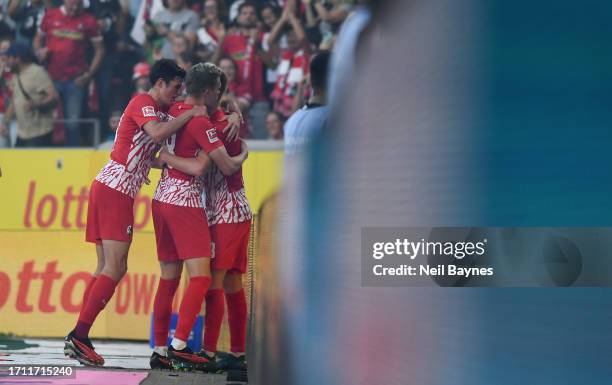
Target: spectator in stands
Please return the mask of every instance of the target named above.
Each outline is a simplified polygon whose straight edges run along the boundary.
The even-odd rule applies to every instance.
[[[304,29],[300,21],[295,14],[289,3],[285,8],[281,17],[274,27],[268,38],[268,44],[272,47],[277,45],[281,35],[285,30],[287,44],[287,48],[281,50],[280,57],[280,61],[277,67],[277,80],[271,96],[274,110],[278,112],[286,118],[300,107],[301,96],[298,92],[300,85],[308,73],[309,45]]]
[[[7,58],[7,62],[13,74],[12,83],[13,93],[10,104],[4,117],[4,121],[0,125],[0,132],[5,132],[9,122],[15,114],[18,126],[16,147],[47,147],[52,145],[53,116],[54,108],[58,101],[59,97],[48,74],[43,67],[33,63],[33,58],[29,47],[20,43],[13,43],[5,54]]]
[[[246,84],[253,101],[249,111],[249,115],[253,130],[253,137],[258,138],[266,138],[265,120],[269,107],[264,91],[264,62],[271,64],[270,59],[261,48],[261,41],[262,35],[259,28],[255,3],[246,0],[240,5],[237,20],[237,26],[229,30],[227,34],[219,42],[219,46],[213,58],[217,64],[223,55],[230,56],[236,63],[238,70],[238,75]]]
[[[25,44],[30,47],[37,32],[38,27],[41,23],[46,9],[45,3],[41,0],[10,0],[7,12],[11,19],[15,21],[16,42],[17,41]]]
[[[186,71],[188,70],[194,65],[199,62],[197,56],[191,51],[187,51],[182,53],[178,56],[178,57],[176,61],[179,67]]]
[[[347,0],[302,0],[307,12],[307,24],[311,27],[313,18],[320,20],[319,24],[319,28],[321,36],[321,42],[319,46],[320,50],[328,50],[332,48],[335,38],[340,26],[351,11],[353,1]]]
[[[133,71],[133,75],[134,87],[135,91],[132,97],[138,94],[144,94],[149,92],[151,86],[149,80],[150,70],[150,66],[147,62],[142,62],[135,65]]]
[[[179,56],[187,52],[190,52],[190,43],[185,35],[175,35],[172,39],[172,52],[175,60],[179,58]]]
[[[217,0],[206,0],[204,4],[204,15],[201,21],[201,25],[214,40],[218,42],[218,35],[225,35],[225,25],[221,17],[220,2]]]
[[[225,56],[219,61],[219,66],[227,76],[228,85],[227,89],[227,93],[235,97],[244,116],[248,113],[249,108],[252,101],[252,97],[249,92],[248,86],[239,76],[237,72],[237,66],[232,58]]]
[[[7,37],[2,37],[0,40],[0,123],[4,122],[4,116],[10,100],[10,94],[9,85],[11,77],[10,68],[8,67],[6,54],[11,44],[11,39]],[[7,124],[0,124],[0,148],[12,147],[13,142],[9,134],[10,130]]]
[[[197,38],[196,33],[199,27],[199,18],[197,14],[186,6],[185,0],[167,0],[168,7],[155,14],[152,20],[155,27],[156,32],[158,36],[165,37],[165,40],[161,49],[161,57],[176,60],[176,56],[172,49],[172,41],[177,36],[185,36],[189,43],[189,49],[195,45]]]
[[[115,60],[118,55],[117,50],[117,44],[119,41],[119,20],[121,12],[121,7],[118,0],[89,0],[89,6],[86,10],[90,12],[96,19],[103,38],[105,50],[101,65],[95,75],[95,84],[99,101],[98,106],[100,122],[106,122],[110,117],[110,112],[113,107],[110,102],[111,98],[113,70]]]
[[[99,145],[99,149],[106,150],[111,150],[113,147],[118,126],[121,119],[122,111],[114,111],[111,115],[108,122],[108,130],[105,134],[105,141]]]
[[[220,2],[217,0],[206,0],[204,6],[204,16],[201,21],[201,25],[197,32],[198,41],[197,44],[196,53],[201,61],[205,62],[210,61],[219,44],[219,40],[225,36],[226,30],[220,15]]]
[[[46,62],[48,71],[62,100],[64,116],[70,121],[66,124],[66,141],[68,146],[80,146],[81,136],[77,120],[81,118],[83,102],[86,95],[87,85],[98,70],[104,55],[103,39],[96,19],[90,14],[82,10],[81,0],[64,0],[64,6],[47,10],[33,44],[40,62]],[[94,48],[94,54],[91,63],[87,63],[87,53],[90,45]]]
[[[303,148],[309,144],[313,137],[326,127],[329,111],[327,104],[327,80],[330,55],[328,51],[323,51],[314,55],[310,63],[310,76],[311,96],[306,106],[295,112],[287,121],[284,127],[285,137],[285,152],[286,156],[291,156],[300,152]]]
[[[248,112],[251,104],[252,98],[246,86],[246,84],[239,79],[237,72],[237,67],[234,61],[229,57],[225,56],[220,61],[219,66],[223,71],[226,76],[227,85],[224,97],[227,101],[231,101],[240,110],[243,117],[244,123],[241,127],[240,136],[242,138],[250,137],[251,131],[250,123],[248,117]]]
[[[267,3],[260,9],[260,17],[263,22],[264,33],[262,39],[262,48],[271,58],[273,66],[278,62],[279,55],[278,48],[282,49],[286,48],[286,41],[285,34],[281,37],[277,45],[271,47],[268,43],[268,39],[272,30],[278,21],[282,13],[282,9],[273,3]],[[268,98],[273,90],[273,89],[277,79],[277,70],[269,67],[266,70],[265,87],[265,93]]]
[[[266,122],[268,134],[268,139],[275,140],[282,140],[284,133],[283,129],[284,121],[284,117],[276,111],[271,111],[267,116]]]

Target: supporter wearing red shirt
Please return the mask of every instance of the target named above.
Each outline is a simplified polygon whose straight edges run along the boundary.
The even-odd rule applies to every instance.
[[[58,8],[51,8],[46,12],[33,44],[36,54],[41,62],[46,62],[47,69],[62,100],[65,119],[72,120],[81,119],[83,100],[86,96],[87,85],[100,66],[104,53],[103,39],[96,20],[92,15],[82,10],[82,0],[64,0],[64,5]],[[67,122],[66,127],[66,141],[68,146],[79,146],[81,141],[78,122]],[[87,52],[90,45],[94,47],[94,55],[91,63],[87,63]]]
[[[273,91],[271,95],[274,110],[279,113],[286,119],[301,106],[302,97],[301,93],[301,85],[308,74],[309,62],[309,44],[304,29],[299,20],[290,7],[286,7],[281,17],[272,30],[268,39],[268,44],[276,49],[281,51],[280,58],[278,65],[275,69],[277,70],[277,80]],[[291,28],[285,33],[287,46],[281,50],[278,46],[278,40],[287,24]]]
[[[249,112],[254,138],[266,138],[265,118],[269,109],[264,90],[264,64],[271,66],[272,61],[268,54],[261,49],[262,34],[257,25],[258,20],[255,3],[246,1],[240,5],[236,28],[232,28],[225,36],[220,37],[219,46],[214,56],[214,62],[218,63],[223,55],[231,57],[238,67],[238,75],[247,85],[248,92],[254,100]]]

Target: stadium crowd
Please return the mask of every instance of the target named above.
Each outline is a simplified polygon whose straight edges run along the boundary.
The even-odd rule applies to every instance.
[[[228,76],[227,98],[236,102],[246,119],[240,132],[243,138],[282,140],[284,121],[309,100],[308,76],[309,60],[315,52],[332,49],[339,28],[354,6],[355,0],[258,0],[27,0],[0,0],[2,7],[0,19],[0,147],[89,146],[96,142],[112,141],[123,109],[134,94],[148,91],[150,85],[148,79],[151,66],[158,58],[174,59],[184,70],[199,62],[212,62],[219,65]],[[96,120],[101,128],[98,138],[94,138],[93,125]]]

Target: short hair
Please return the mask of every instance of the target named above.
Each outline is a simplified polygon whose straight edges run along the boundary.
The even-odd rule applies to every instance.
[[[161,78],[165,83],[169,83],[175,79],[180,78],[181,80],[185,78],[185,71],[178,66],[175,61],[168,59],[161,59],[156,61],[152,67],[150,73],[149,78],[151,86],[154,86],[156,82]]]
[[[193,65],[198,63],[199,62],[199,58],[198,57],[194,52],[190,51],[182,52],[179,56],[180,60],[184,63],[190,63]]]
[[[282,8],[273,3],[269,2],[265,2],[260,8],[259,13],[260,19],[262,15],[262,14],[265,9],[270,9],[277,18],[281,16],[282,14]]]
[[[328,75],[328,71],[330,55],[330,51],[320,51],[311,58],[310,65],[310,79],[312,88],[317,89],[326,89]]]
[[[188,69],[185,80],[186,88],[188,94],[197,97],[201,96],[206,89],[214,89],[217,85],[217,80],[221,79],[223,72],[219,67],[211,63],[199,63]]]
[[[248,0],[239,5],[238,10],[238,14],[240,14],[245,7],[253,7],[257,13],[257,5],[253,2]]]

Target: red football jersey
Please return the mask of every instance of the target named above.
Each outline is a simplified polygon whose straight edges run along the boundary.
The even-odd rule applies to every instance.
[[[264,92],[264,66],[262,60],[257,56],[255,43],[250,41],[250,37],[240,34],[231,34],[225,37],[222,48],[223,53],[229,56],[235,61],[238,68],[236,76],[240,78],[242,83],[246,83],[246,89],[256,102],[266,100]]]
[[[201,149],[207,153],[223,146],[222,142],[217,136],[216,129],[209,119],[203,116],[193,118],[173,136],[168,139],[166,144],[170,152],[182,158],[194,158]],[[153,199],[163,202],[180,206],[197,207],[202,207],[201,197],[203,187],[201,178],[192,176],[172,168],[164,169]],[[170,118],[179,116],[186,111],[193,108],[193,105],[177,102],[169,109]]]
[[[67,16],[63,6],[58,8],[51,8],[47,10],[41,23],[40,30],[45,35],[46,45],[48,49],[48,71],[52,79],[63,81],[73,79],[80,75],[88,69],[87,56],[87,50],[90,40],[102,40],[97,21],[92,15],[84,11],[74,16]]]
[[[147,177],[155,155],[160,148],[142,128],[148,121],[167,121],[166,111],[159,108],[154,99],[148,94],[140,94],[131,99],[122,116],[117,131],[114,145],[110,155],[111,159],[95,179],[106,185],[130,196],[135,197]]]
[[[242,167],[235,173],[227,177],[213,164],[208,171],[205,176],[206,208],[207,215],[210,225],[221,223],[241,223],[252,219],[252,212],[246,196],[242,174]],[[218,138],[223,142],[230,156],[235,156],[239,154],[241,150],[241,142],[237,140],[229,142],[223,130],[227,125],[226,121],[219,120],[226,115],[220,109],[210,116],[216,130]]]

